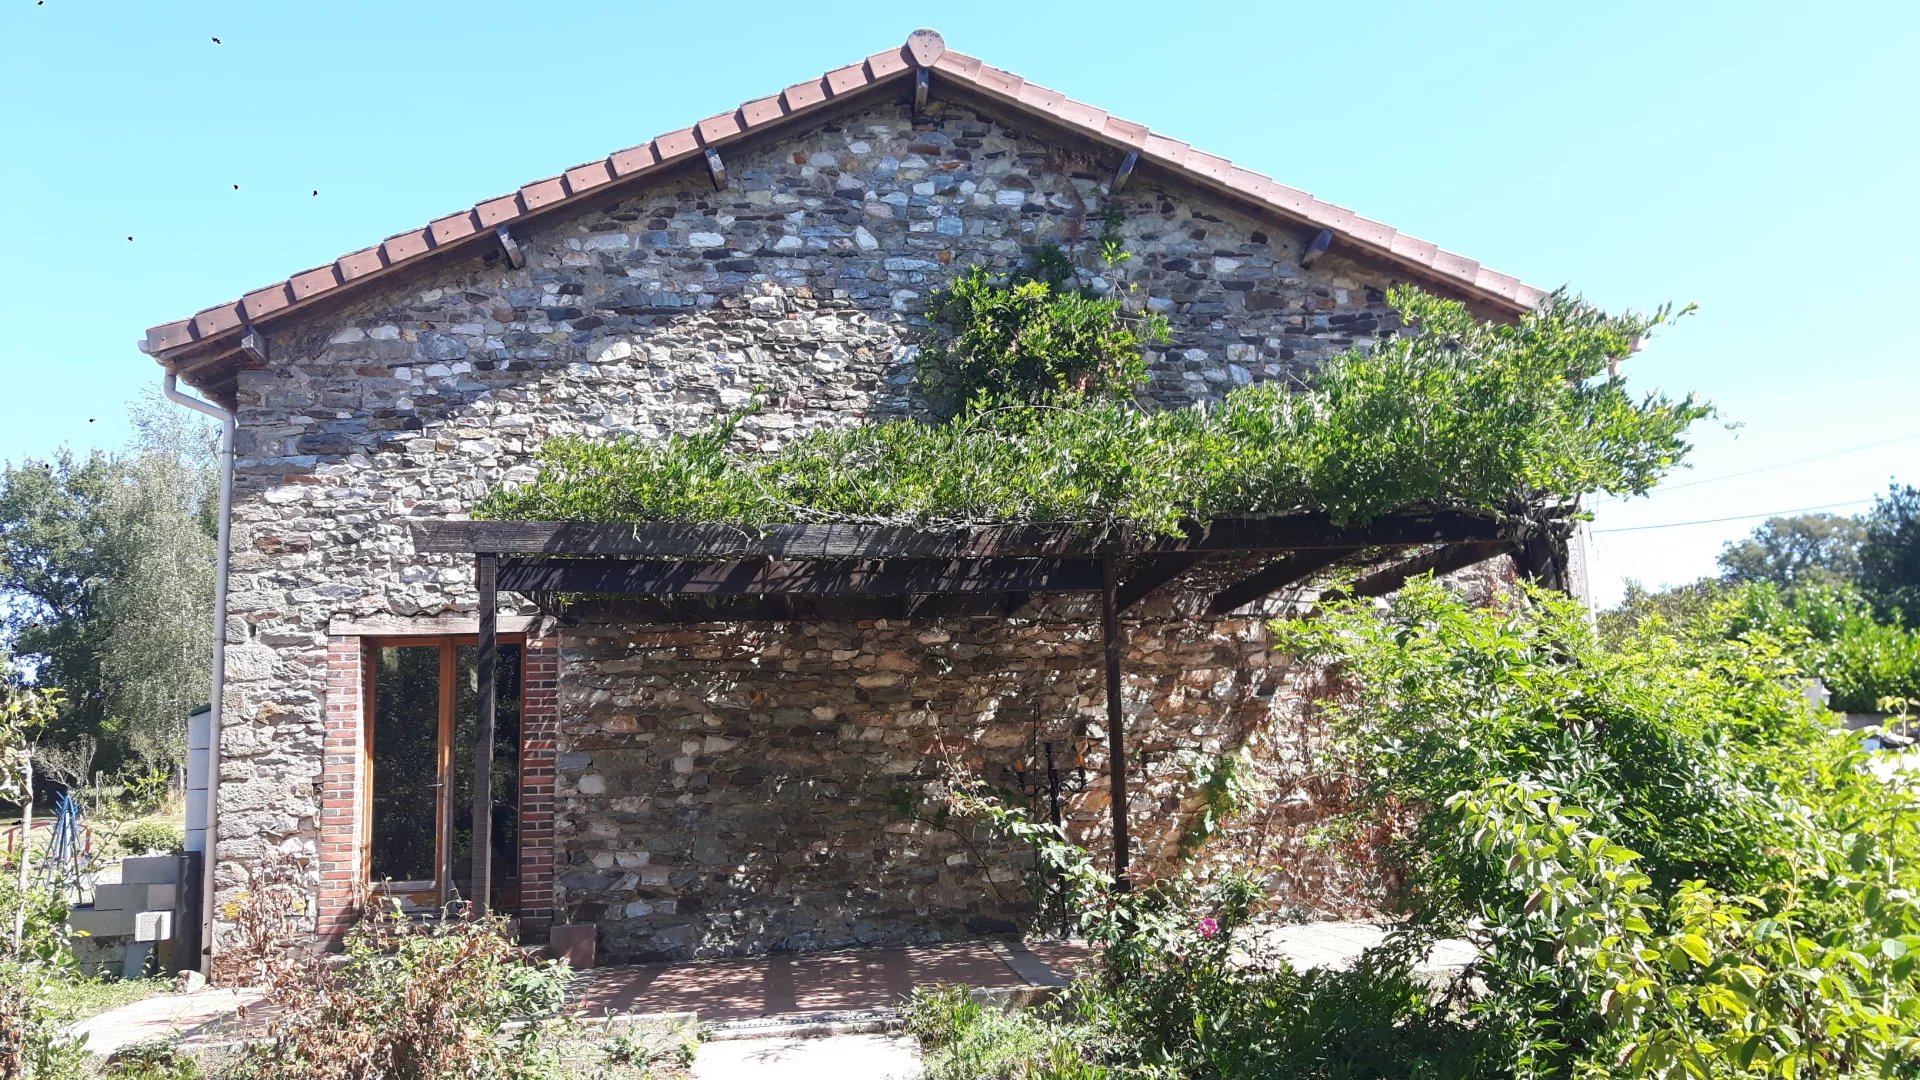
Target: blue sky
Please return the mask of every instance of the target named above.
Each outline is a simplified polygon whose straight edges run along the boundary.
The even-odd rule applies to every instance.
[[[1709,396],[1739,428],[1701,427],[1693,470],[1650,498],[1598,506],[1598,578],[1607,592],[1625,575],[1659,584],[1710,572],[1717,547],[1758,520],[1649,529],[1644,526],[1867,501],[1894,476],[1920,483],[1920,369],[1912,342],[1920,271],[1920,213],[1914,210],[1920,4],[1725,3],[1565,5],[1389,3],[867,5],[429,2],[231,3],[0,0],[0,238],[1,458],[122,442],[127,403],[159,377],[133,345],[143,330],[431,219],[900,42],[914,26],[933,25],[957,48],[1546,287],[1568,284],[1609,308],[1698,301],[1701,312],[1655,338],[1629,367],[1637,384]]]

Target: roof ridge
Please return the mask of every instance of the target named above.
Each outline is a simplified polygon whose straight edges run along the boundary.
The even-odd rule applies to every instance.
[[[901,47],[873,55],[644,142],[525,185],[318,266],[178,320],[149,328],[142,349],[165,364],[168,353],[239,331],[257,321],[419,262],[432,253],[472,242],[518,220],[573,202],[603,188],[689,161],[753,133],[811,114],[870,87],[916,72],[937,73],[987,97],[1085,134],[1224,194],[1252,202],[1303,225],[1317,225],[1367,253],[1409,268],[1516,313],[1536,306],[1547,292],[1260,174],[961,53],[946,49],[942,35],[925,28],[914,31]]]

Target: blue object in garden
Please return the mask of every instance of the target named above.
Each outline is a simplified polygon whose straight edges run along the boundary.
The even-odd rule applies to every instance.
[[[38,868],[40,885],[61,894],[76,903],[81,901],[82,856],[86,853],[83,841],[85,811],[70,792],[62,792],[56,797],[48,845]]]

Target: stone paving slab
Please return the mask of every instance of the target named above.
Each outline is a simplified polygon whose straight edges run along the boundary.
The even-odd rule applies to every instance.
[[[86,1035],[89,1052],[104,1056],[129,1045],[156,1040],[183,1042],[233,1034],[240,1023],[237,1013],[242,1009],[256,1010],[264,996],[264,991],[214,988],[183,994],[162,994],[107,1010],[74,1025],[72,1032]]]
[[[897,1034],[864,1034],[811,1039],[780,1038],[745,1041],[703,1043],[691,1071],[695,1080],[765,1080],[776,1076],[782,1080],[917,1080],[922,1074],[917,1048],[910,1037]]]
[[[583,974],[576,1008],[584,1014],[693,1012],[709,1024],[794,1014],[859,1012],[894,1007],[916,987],[956,983],[988,991],[1058,984],[1058,972],[1035,951],[1020,947],[1016,958],[1020,968],[1044,982],[1024,977],[1007,958],[1016,943],[983,941],[946,945],[773,956],[673,964],[635,965],[597,969]],[[1054,949],[1054,958],[1068,956],[1068,950]]]

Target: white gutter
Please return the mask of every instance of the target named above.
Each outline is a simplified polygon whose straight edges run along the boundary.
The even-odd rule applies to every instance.
[[[220,421],[219,467],[220,476],[213,633],[214,638],[208,758],[206,825],[201,905],[200,972],[211,975],[215,869],[218,831],[218,796],[221,761],[225,681],[230,525],[236,416],[231,412],[177,390],[177,375],[169,368],[162,385],[165,398]]]

